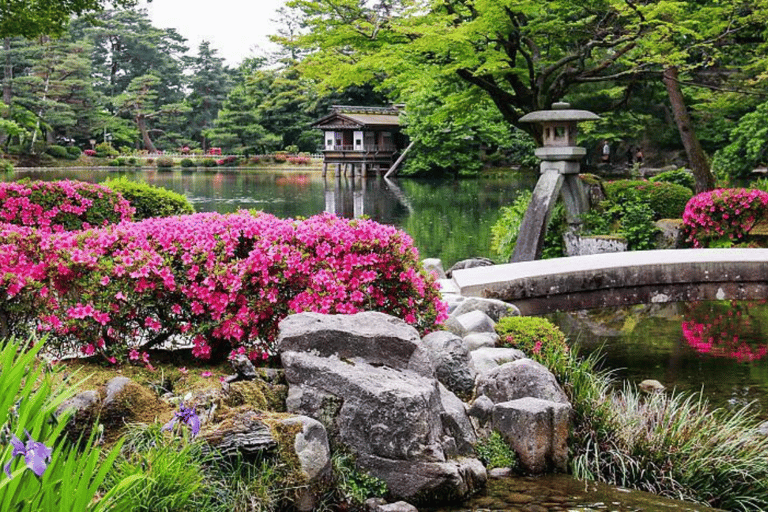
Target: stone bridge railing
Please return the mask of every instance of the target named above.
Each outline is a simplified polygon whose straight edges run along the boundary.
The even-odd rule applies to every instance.
[[[463,296],[496,298],[515,304],[524,315],[537,315],[551,312],[645,303],[706,300],[751,300],[768,298],[768,249],[679,249],[614,253],[514,263],[453,271],[453,279]]]

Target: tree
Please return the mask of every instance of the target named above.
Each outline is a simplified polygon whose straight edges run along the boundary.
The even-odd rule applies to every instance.
[[[19,36],[33,38],[42,35],[60,35],[64,31],[72,16],[102,10],[107,2],[102,0],[0,0],[0,37],[4,38]],[[135,0],[113,0],[108,3],[114,6],[125,7],[136,4]]]
[[[203,149],[207,149],[202,131],[212,128],[215,119],[232,86],[230,79],[230,70],[223,64],[224,59],[216,56],[216,50],[211,48],[209,41],[202,41],[199,46],[197,56],[192,59],[191,66],[192,75],[189,82],[190,92],[186,99],[191,109],[188,126],[190,138],[200,143]]]
[[[534,110],[539,110],[596,83],[621,88],[629,95],[638,80],[660,80],[664,71],[676,68],[690,78],[703,69],[727,63],[728,44],[766,15],[764,2],[722,2],[715,0],[661,0],[657,2],[634,2],[622,0],[549,1],[519,0],[385,0],[374,4],[348,0],[290,0],[286,5],[299,11],[307,32],[298,37],[276,40],[311,51],[301,64],[301,70],[331,88],[370,82],[402,99],[437,77],[452,80],[455,76],[486,93],[506,121],[540,139],[539,127],[518,123],[521,116]],[[678,114],[686,110],[679,102],[682,95],[672,95]],[[699,167],[697,155],[690,156],[702,178],[709,170]],[[754,60],[751,53],[738,59],[739,64]],[[680,134],[685,137],[694,133],[688,128]]]
[[[115,104],[119,112],[126,112],[131,114],[141,135],[144,146],[149,152],[156,152],[157,150],[150,136],[151,129],[148,123],[152,120],[157,118],[174,116],[188,112],[190,109],[187,105],[180,103],[163,104],[160,108],[156,108],[157,93],[156,88],[161,82],[160,78],[155,75],[150,74],[135,78],[130,84],[126,92],[115,99]]]

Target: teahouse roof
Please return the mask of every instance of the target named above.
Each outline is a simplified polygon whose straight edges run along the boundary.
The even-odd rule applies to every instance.
[[[339,106],[335,105],[332,112],[311,125],[312,127],[325,130],[344,129],[399,128],[400,124],[399,119],[400,108],[396,107],[371,107],[349,106]]]

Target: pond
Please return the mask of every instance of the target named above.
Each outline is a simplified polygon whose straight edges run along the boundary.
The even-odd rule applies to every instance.
[[[422,257],[440,258],[447,267],[462,259],[479,256],[491,257],[491,226],[497,221],[499,208],[511,203],[521,190],[533,188],[537,176],[531,172],[510,172],[492,177],[463,180],[386,180],[382,178],[322,177],[321,172],[301,170],[276,171],[262,170],[181,171],[82,169],[45,169],[16,171],[9,179],[16,180],[25,178],[45,180],[74,179],[98,183],[111,177],[126,176],[132,180],[140,180],[184,194],[198,211],[234,212],[240,209],[259,209],[282,218],[312,215],[327,211],[349,218],[365,215],[376,221],[400,227],[411,235]]]
[[[626,308],[610,308],[555,314],[550,317],[568,336],[582,347],[584,353],[600,351],[604,368],[613,369],[616,380],[637,384],[646,379],[656,379],[669,389],[692,393],[701,391],[714,407],[734,409],[748,405],[762,418],[768,421],[768,306],[765,301],[714,301],[710,302],[645,305]]]

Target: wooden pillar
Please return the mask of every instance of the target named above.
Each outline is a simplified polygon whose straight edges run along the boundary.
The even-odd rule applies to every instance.
[[[336,164],[335,176],[338,177],[342,176],[341,175],[341,168],[342,164]]]
[[[323,164],[322,177],[326,177],[327,176],[328,164],[324,162]]]
[[[362,163],[361,166],[361,173],[360,173],[362,177],[367,177],[367,165],[366,163]]]

